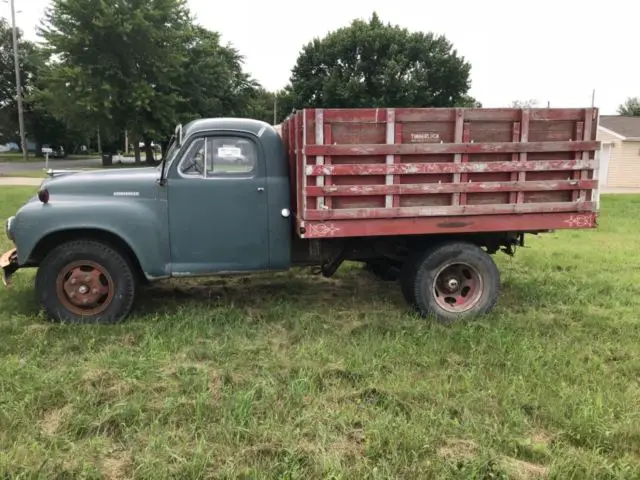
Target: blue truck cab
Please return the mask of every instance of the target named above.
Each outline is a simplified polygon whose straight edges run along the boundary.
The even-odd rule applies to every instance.
[[[273,126],[253,119],[214,118],[196,120],[177,128],[164,160],[159,166],[125,170],[103,170],[92,172],[57,172],[43,182],[40,191],[7,220],[6,231],[16,247],[2,256],[3,278],[6,283],[18,268],[37,267],[36,293],[49,317],[74,322],[110,322],[120,320],[129,313],[139,282],[179,277],[289,269],[292,262],[292,232],[289,173],[282,140]]]

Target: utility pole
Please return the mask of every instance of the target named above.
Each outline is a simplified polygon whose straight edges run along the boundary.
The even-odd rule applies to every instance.
[[[595,87],[592,92],[592,98],[591,107],[594,107],[595,103]]]
[[[23,161],[27,162],[27,148],[25,134],[22,99],[22,92],[20,76],[19,62],[18,49],[17,32],[15,16],[15,7],[14,0],[10,0],[12,23],[12,33],[14,56],[14,60],[16,83],[17,101],[19,125],[21,145],[23,156]]]

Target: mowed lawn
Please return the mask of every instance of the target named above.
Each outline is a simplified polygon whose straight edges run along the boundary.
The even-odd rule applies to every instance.
[[[531,236],[513,259],[497,254],[503,277],[503,293],[495,313],[481,320],[445,327],[409,315],[396,285],[379,282],[355,265],[345,265],[333,279],[318,278],[305,271],[230,280],[212,279],[159,285],[143,293],[133,319],[116,326],[63,326],[46,323],[33,300],[32,271],[18,271],[12,290],[0,290],[0,478],[145,478],[429,479],[640,478],[640,196],[603,196],[599,229]],[[10,215],[35,188],[0,187],[0,218]]]

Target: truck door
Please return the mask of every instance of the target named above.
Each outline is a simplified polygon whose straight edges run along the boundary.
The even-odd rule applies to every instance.
[[[250,271],[268,269],[269,263],[267,200],[265,191],[266,169],[264,154],[254,136],[238,132],[212,132],[192,137],[184,146],[183,153],[172,166],[168,186],[168,203],[170,250],[173,274],[201,274]]]

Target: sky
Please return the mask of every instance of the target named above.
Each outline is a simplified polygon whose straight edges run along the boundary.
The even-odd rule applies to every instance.
[[[390,22],[414,31],[429,31],[446,36],[472,66],[470,93],[487,107],[506,107],[514,100],[536,99],[542,106],[561,107],[589,107],[595,90],[595,104],[602,114],[615,114],[618,106],[629,96],[640,96],[640,64],[637,60],[640,43],[637,20],[640,16],[640,3],[636,0],[609,0],[591,4],[577,0],[540,0],[525,2],[498,0],[455,0],[434,2],[414,0],[332,0],[298,2],[283,0],[260,1],[254,0],[234,1],[188,0],[188,4],[198,23],[221,34],[224,43],[231,43],[245,56],[245,69],[266,88],[272,90],[282,88],[288,81],[291,69],[304,44],[348,24],[355,18],[368,19],[375,10],[383,22]],[[15,0],[18,25],[29,39],[36,39],[35,31],[49,0]],[[10,12],[7,4],[0,2],[0,15],[9,17]]]

